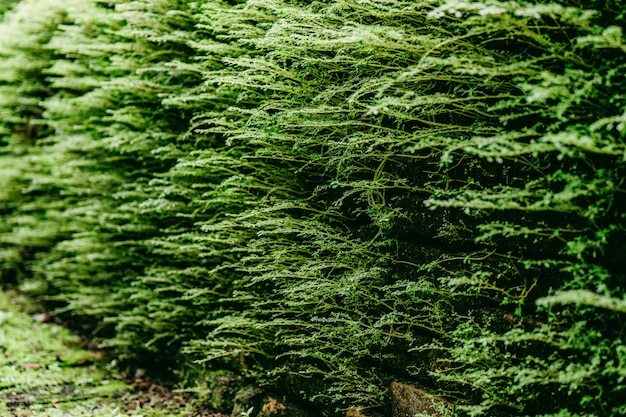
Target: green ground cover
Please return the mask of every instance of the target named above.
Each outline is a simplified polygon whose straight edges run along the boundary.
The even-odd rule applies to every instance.
[[[15,293],[0,292],[0,416],[5,417],[119,417],[123,416],[146,417],[181,417],[203,415],[191,403],[184,405],[174,397],[166,398],[155,392],[149,397],[138,395],[135,388],[123,380],[116,368],[97,351],[86,349],[82,340],[59,325],[42,321],[43,314],[33,316],[33,310],[28,301]]]

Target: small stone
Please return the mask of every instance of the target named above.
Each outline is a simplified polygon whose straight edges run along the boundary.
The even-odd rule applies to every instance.
[[[411,385],[399,382],[394,382],[391,384],[392,408],[392,417],[414,417],[417,415],[423,416],[444,417],[451,415],[453,407],[451,403],[441,397],[432,395],[425,391],[417,388]]]
[[[135,379],[139,379],[143,378],[146,374],[146,370],[142,368],[138,368],[135,370],[134,377]]]

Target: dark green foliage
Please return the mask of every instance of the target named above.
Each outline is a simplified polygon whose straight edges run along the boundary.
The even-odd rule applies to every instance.
[[[489,108],[505,129],[487,135],[479,134],[450,146],[444,153],[442,163],[451,167],[463,159],[474,179],[483,171],[488,177],[437,190],[425,203],[435,210],[463,210],[468,219],[464,224],[475,225],[474,240],[492,251],[480,262],[441,277],[455,292],[501,300],[498,312],[470,312],[469,321],[452,332],[454,337],[446,356],[453,371],[438,370],[445,381],[474,389],[482,405],[458,407],[471,414],[510,415],[516,411],[524,415],[619,415],[623,407],[618,394],[623,388],[618,371],[623,340],[618,309],[589,301],[589,297],[622,299],[624,262],[615,256],[623,250],[624,216],[624,174],[623,97],[616,91],[625,91],[621,75],[626,70],[622,36],[623,16],[615,15],[607,22],[608,10],[600,26],[600,13],[559,6],[515,6],[495,3],[487,8],[458,4],[454,9],[465,15],[462,33],[476,44],[483,45],[496,60],[488,62],[451,57],[447,59],[456,75],[475,74],[484,76],[483,88],[501,92],[508,82],[514,85]],[[445,20],[450,12],[443,6],[431,14]]]
[[[624,414],[624,313],[625,193],[626,55],[623,2],[563,3],[353,0],[309,2],[275,0],[242,2],[33,0],[21,2],[3,21],[1,94],[2,144],[0,159],[0,254],[2,281],[47,291],[48,298],[128,360],[156,360],[174,368],[193,361],[196,374],[212,368],[230,368],[271,390],[286,391],[332,415],[352,405],[389,415],[387,389],[393,380],[402,380],[450,397],[460,415],[617,416]],[[46,16],[31,11],[45,4]]]
[[[11,10],[17,2],[18,4],[20,0],[3,0],[1,1],[0,2],[0,18],[3,17],[6,12]]]

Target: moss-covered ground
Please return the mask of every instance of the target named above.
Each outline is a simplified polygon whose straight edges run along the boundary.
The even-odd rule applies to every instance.
[[[155,417],[218,416],[205,410],[182,395],[175,394],[161,386],[142,379],[130,382],[117,372],[111,361],[98,351],[87,349],[82,341],[65,328],[50,322],[45,314],[32,314],[32,307],[18,293],[0,292],[0,417],[24,416],[35,417],[77,417],[81,416],[102,417],[134,416]]]

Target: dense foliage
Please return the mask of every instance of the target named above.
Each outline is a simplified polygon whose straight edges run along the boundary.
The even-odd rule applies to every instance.
[[[584,2],[344,0],[308,2],[293,0],[204,1],[168,0],[22,0],[4,15],[0,37],[0,275],[3,284],[46,297],[63,314],[128,360],[148,360],[185,368],[198,384],[211,369],[232,369],[259,385],[313,404],[328,416],[352,406],[389,416],[388,386],[398,379],[450,398],[460,416],[620,416],[626,414],[626,342],[623,334],[626,237],[626,82],[625,4],[621,0]]]

